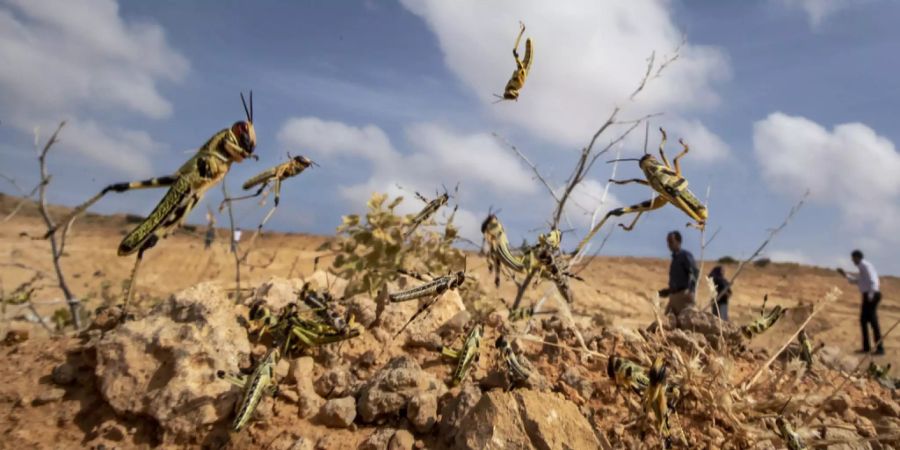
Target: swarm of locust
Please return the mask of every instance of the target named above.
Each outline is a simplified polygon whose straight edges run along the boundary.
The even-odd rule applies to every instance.
[[[77,207],[55,228],[48,230],[45,239],[61,228],[65,231],[76,218],[109,192],[123,193],[129,190],[168,187],[168,191],[149,215],[124,237],[118,248],[118,256],[137,254],[130,278],[123,310],[123,317],[132,296],[143,254],[184,223],[191,212],[209,189],[219,183],[229,171],[233,163],[239,163],[249,157],[255,158],[256,137],[253,120],[253,102],[251,91],[249,106],[241,93],[246,120],[236,122],[230,127],[219,131],[197,150],[194,156],[172,174],[145,180],[111,184],[86,202]]]
[[[276,313],[263,301],[256,302],[251,306],[248,317],[251,327],[250,334],[260,338],[267,335],[272,339],[271,347],[264,357],[256,364],[251,375],[233,374],[220,369],[217,373],[217,377],[242,388],[242,398],[232,424],[232,431],[239,432],[250,420],[256,408],[265,397],[276,395],[278,382],[274,369],[281,357],[295,353],[303,349],[339,342],[359,336],[363,328],[355,323],[352,317],[348,321],[334,310],[334,300],[327,290],[318,291],[311,289],[307,284],[297,293],[299,301],[290,303]]]
[[[567,260],[560,251],[561,233],[557,228],[539,236],[536,244],[523,246],[521,253],[514,253],[510,248],[508,238],[498,217],[494,214],[489,214],[487,218],[483,221],[481,229],[485,245],[489,268],[494,275],[494,284],[499,287],[501,273],[506,271],[511,279],[518,275],[524,275],[526,280],[533,278],[540,279],[547,279],[553,282],[561,295],[567,302],[571,303],[573,299],[571,288],[568,282],[570,278],[581,279],[568,270]]]

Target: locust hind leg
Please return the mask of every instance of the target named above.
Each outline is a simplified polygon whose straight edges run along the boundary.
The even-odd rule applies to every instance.
[[[241,260],[245,260],[251,251],[256,240],[265,225],[275,212],[278,207],[280,199],[280,195],[281,179],[276,179],[273,187],[274,195],[274,204],[260,223],[257,228],[257,229],[251,238],[247,246],[247,250]]]
[[[265,190],[268,186],[268,183],[264,183],[254,194],[249,194],[249,195],[231,198],[227,198],[223,199],[218,208],[220,212],[223,210],[226,204],[236,202],[234,201],[239,201],[260,196]]]
[[[674,163],[674,168],[677,176],[681,176],[681,171],[679,161],[679,159],[685,155],[689,152],[689,146],[681,139],[679,139],[679,144],[683,146],[683,150],[675,156],[673,161]]]
[[[136,281],[141,263],[143,258],[143,253],[147,250],[155,246],[159,239],[159,236],[155,235],[150,236],[138,252],[136,258],[131,274],[122,311],[121,321],[127,320],[127,309],[133,296],[135,285],[136,287]]]
[[[174,176],[163,176],[139,181],[115,183],[107,186],[97,194],[71,211],[69,214],[54,227],[50,228],[44,236],[45,239],[56,232],[61,227],[66,227],[81,214],[98,201],[109,192],[113,192],[122,193],[130,190],[154,188],[165,187],[172,185],[178,178]]]
[[[659,152],[661,159],[663,163],[666,167],[671,167],[669,162],[664,152],[664,147],[667,141],[667,135],[664,129],[661,126],[659,129],[662,135],[659,147]]]
[[[634,179],[621,180],[609,179],[608,181],[615,184],[622,185],[633,183],[636,183],[644,185],[649,185],[649,182],[643,179],[633,178]]]
[[[660,208],[667,202],[663,197],[657,197],[652,200],[646,201],[639,204],[621,208],[614,209],[608,212],[601,221],[597,223],[578,245],[572,255],[577,255],[601,228],[610,217],[616,216],[616,217],[631,213],[639,213],[629,226],[619,225],[628,232],[634,227],[637,220],[643,212]]]
[[[627,231],[631,231],[634,227],[640,216],[645,212],[659,209],[667,203],[666,199],[660,196],[658,196],[651,200],[645,201],[639,204],[630,206],[625,208],[619,208],[622,210],[621,214],[634,213],[636,212],[637,214],[631,223],[627,226],[619,224],[620,227]]]

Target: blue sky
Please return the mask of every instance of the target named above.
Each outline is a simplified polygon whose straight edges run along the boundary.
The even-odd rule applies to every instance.
[[[892,252],[900,243],[900,161],[892,106],[900,103],[898,67],[900,3],[887,1],[767,0],[752,2],[675,1],[475,2],[404,1],[399,2],[185,2],[0,0],[0,105],[0,171],[30,186],[36,179],[31,130],[38,125],[45,135],[61,118],[69,121],[52,163],[51,201],[75,205],[108,183],[170,173],[213,133],[243,116],[237,92],[254,89],[259,161],[235,164],[227,182],[234,192],[248,176],[284,160],[287,151],[307,155],[322,165],[284,184],[281,206],[270,223],[272,229],[330,234],[343,214],[361,211],[372,190],[398,192],[396,185],[429,193],[460,182],[460,223],[468,237],[477,235],[477,223],[493,205],[516,243],[544,227],[553,205],[548,194],[493,132],[500,135],[526,153],[555,185],[562,185],[579,151],[616,104],[623,120],[662,111],[650,124],[670,131],[669,153],[676,152],[678,136],[691,143],[692,151],[682,162],[694,192],[702,198],[710,187],[710,231],[722,227],[707,255],[748,256],[808,188],[811,201],[765,252],[769,257],[827,266],[848,265],[849,250],[860,246],[883,273],[900,274],[900,262]],[[615,232],[602,253],[665,257],[664,233],[684,226],[687,217],[670,207],[645,216],[632,233]],[[596,167],[569,212],[570,242],[580,238],[591,220],[588,210],[644,201],[651,193],[637,185],[611,187],[605,205],[598,204],[612,167]],[[521,19],[535,43],[535,65],[518,103],[491,104],[514,67],[510,52]],[[94,211],[147,213],[163,193],[148,191],[106,197]],[[684,40],[677,59],[633,101],[628,100],[654,51],[659,64]],[[252,229],[266,210],[249,201],[238,208],[240,226]],[[635,133],[620,149],[624,157],[640,153],[644,133]],[[635,164],[617,168],[620,179],[640,175]],[[697,251],[698,233],[685,231],[688,246]],[[199,207],[191,221],[202,222],[204,207]],[[218,204],[220,191],[212,190],[208,199]],[[407,209],[419,207],[407,192]],[[650,132],[650,147],[658,144],[658,134]]]

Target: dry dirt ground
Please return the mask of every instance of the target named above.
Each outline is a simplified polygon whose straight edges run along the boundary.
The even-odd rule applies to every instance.
[[[62,392],[49,381],[53,367],[69,358],[88,358],[66,352],[74,346],[76,338],[61,333],[51,337],[33,321],[34,315],[21,305],[6,305],[0,325],[1,337],[8,329],[27,330],[29,338],[21,344],[0,347],[4,362],[0,367],[0,432],[5,436],[0,442],[0,448],[20,448],[23,442],[48,448],[72,448],[110,441],[124,447],[153,445],[155,431],[140,419],[116,418],[96,393],[70,388]],[[814,340],[850,354],[859,347],[859,297],[856,289],[831,270],[776,262],[765,267],[747,267],[737,283],[731,303],[731,317],[734,322],[747,324],[756,313],[765,294],[769,295],[769,304],[793,308],[818,302],[835,285],[844,292],[806,327]],[[587,282],[574,282],[576,302],[571,311],[584,327],[611,325],[642,328],[654,320],[652,301],[655,291],[665,285],[668,261],[664,259],[620,257],[598,257],[581,274]],[[134,217],[87,215],[76,222],[70,234],[62,263],[72,291],[83,298],[89,311],[105,303],[117,303],[134,261],[131,257],[118,257],[115,250],[123,235],[134,226]],[[204,281],[218,281],[227,286],[234,286],[234,259],[228,250],[227,230],[221,228],[211,249],[203,249],[203,229],[186,229],[166,239],[147,252],[137,287],[137,307],[145,311],[171,294]],[[0,224],[0,288],[7,292],[39,273],[45,273],[32,297],[39,314],[48,319],[55,310],[65,307],[55,286],[48,241],[33,239],[45,230],[34,206],[28,204],[11,219]],[[319,268],[328,267],[329,256],[316,250],[328,237],[265,232],[258,240],[241,274],[242,286],[256,286],[274,276],[297,278],[312,273],[317,255]],[[900,319],[900,278],[882,277],[881,323],[883,332]],[[754,343],[755,347],[779,344],[798,326],[801,316],[789,315],[764,337]],[[900,367],[900,331],[886,339],[887,355],[876,360]],[[471,255],[467,265],[484,280],[489,280],[484,260]],[[5,195],[0,198],[0,218],[4,217],[19,200]],[[509,302],[513,293],[506,285],[497,296]],[[543,288],[528,293],[528,303],[537,300]],[[62,217],[65,208],[52,208],[55,217]],[[89,378],[94,375],[81,369],[75,376]],[[124,431],[131,437],[125,442],[115,438]],[[728,264],[725,271],[730,274],[737,266]],[[351,431],[343,430],[335,433],[351,436]],[[704,273],[715,263],[705,262]]]

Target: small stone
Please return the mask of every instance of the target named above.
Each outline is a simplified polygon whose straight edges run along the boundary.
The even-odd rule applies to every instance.
[[[72,364],[65,362],[54,368],[50,376],[55,384],[64,386],[72,384],[75,380],[76,376],[76,369]]]
[[[15,345],[25,341],[29,338],[29,333],[27,329],[14,329],[8,331],[3,341],[5,345]]]
[[[353,381],[352,377],[347,368],[339,368],[329,369],[318,378],[314,384],[315,391],[321,396],[325,398],[334,397],[342,397],[350,394]]]
[[[826,403],[824,408],[827,412],[831,412],[839,414],[843,414],[843,412],[849,408],[851,401],[849,395],[845,393],[842,393],[832,398]]]
[[[879,412],[888,416],[893,417],[900,417],[900,406],[893,400],[880,395],[871,395],[870,398],[875,404]]]
[[[309,439],[303,437],[299,437],[292,445],[289,450],[314,450],[314,443]]]
[[[392,428],[377,428],[358,448],[358,450],[386,450],[388,447],[396,430]]]
[[[276,379],[281,380],[286,380],[289,372],[290,372],[290,368],[291,364],[287,359],[280,359],[277,364],[275,371]]]
[[[355,398],[351,396],[337,398],[328,400],[319,412],[318,419],[326,426],[334,428],[347,428],[352,424],[356,416],[356,402]]]
[[[63,399],[66,393],[66,390],[61,388],[55,387],[51,388],[43,391],[37,395],[37,397],[30,403],[34,406],[38,406],[49,403],[52,403]]]
[[[391,439],[388,446],[388,450],[412,450],[415,444],[415,439],[409,431],[400,429],[396,432]]]
[[[437,398],[434,393],[424,392],[419,392],[411,398],[407,408],[407,416],[417,432],[426,433],[430,431],[434,426],[437,420],[437,411],[438,405]]]
[[[858,416],[855,421],[854,424],[859,434],[864,437],[874,437],[877,435],[877,431],[874,425],[871,420],[863,416]]]
[[[294,389],[279,389],[279,396],[283,398],[289,402],[295,404],[299,404],[299,396],[298,392]]]

